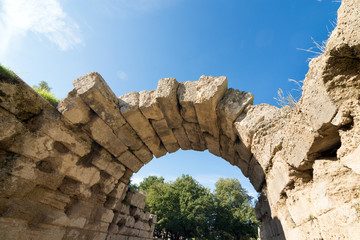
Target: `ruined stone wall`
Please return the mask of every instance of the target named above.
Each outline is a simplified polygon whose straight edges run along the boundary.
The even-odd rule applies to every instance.
[[[331,35],[324,53],[310,62],[309,71],[304,81],[302,97],[294,108],[279,108],[265,104],[252,106],[253,94],[227,88],[227,77],[203,77],[193,82],[178,82],[172,78],[161,79],[156,90],[129,93],[117,98],[99,74],[90,73],[73,81],[74,88],[56,109],[18,78],[9,76],[0,76],[0,239],[151,239],[157,218],[143,210],[145,199],[143,195],[127,189],[127,184],[132,174],[155,157],[160,157],[180,149],[202,151],[207,150],[238,167],[261,195],[256,206],[256,216],[262,223],[259,232],[261,239],[357,239],[360,234],[360,17],[360,2],[356,0],[343,0],[338,15],[338,25]]]

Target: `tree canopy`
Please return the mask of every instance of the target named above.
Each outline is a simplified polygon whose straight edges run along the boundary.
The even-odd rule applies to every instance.
[[[193,238],[200,239],[229,239],[238,240],[256,238],[258,223],[255,218],[254,209],[251,204],[251,198],[246,192],[237,179],[221,178],[216,182],[214,193],[197,182],[195,179],[188,175],[183,175],[172,182],[165,182],[163,177],[150,176],[144,179],[137,188],[147,196],[146,205],[149,211],[157,215],[158,221],[156,227],[155,234],[159,237],[175,239]]]

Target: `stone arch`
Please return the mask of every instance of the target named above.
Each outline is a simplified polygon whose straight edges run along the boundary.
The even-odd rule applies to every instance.
[[[359,16],[360,1],[343,0],[338,13],[338,23],[329,40],[324,53],[310,62],[309,71],[304,81],[302,98],[293,109],[285,108],[280,109],[264,104],[252,106],[252,95],[228,88],[226,77],[201,77],[199,81],[180,83],[170,78],[160,80],[157,90],[123,95],[118,99],[98,73],[90,73],[74,81],[74,88],[56,109],[16,76],[0,75],[0,239],[54,239],[58,240],[85,239],[99,240],[104,239],[150,239],[157,218],[144,210],[145,196],[127,189],[127,184],[132,174],[153,158],[180,149],[208,150],[241,169],[261,195],[256,206],[256,217],[261,220],[260,235],[261,239],[355,239],[359,236],[360,184],[360,136],[359,78],[360,60]]]

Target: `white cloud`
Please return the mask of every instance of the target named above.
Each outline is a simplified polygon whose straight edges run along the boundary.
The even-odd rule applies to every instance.
[[[0,0],[1,7],[0,18],[0,30],[1,34],[0,43],[0,53],[4,53],[8,48],[12,42],[13,38],[18,37],[24,37],[29,32],[45,36],[49,40],[57,45],[60,49],[64,51],[72,48],[76,45],[82,43],[82,39],[79,32],[79,27],[63,10],[58,0]]]
[[[117,72],[117,76],[120,80],[125,81],[129,78],[128,77],[126,73],[124,71],[120,70]]]

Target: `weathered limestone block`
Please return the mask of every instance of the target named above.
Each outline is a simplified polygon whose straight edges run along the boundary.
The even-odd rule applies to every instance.
[[[143,144],[141,148],[137,150],[133,151],[134,154],[139,160],[145,164],[149,163],[153,158],[153,155],[146,145]]]
[[[254,133],[252,142],[251,147],[251,151],[258,161],[262,167],[265,172],[272,163],[272,159],[278,151],[282,150],[282,145],[284,137],[286,133],[286,122],[289,120],[285,118],[273,122],[272,124],[263,126],[263,127]]]
[[[102,170],[109,174],[117,179],[119,179],[124,175],[125,171],[125,167],[121,164],[113,160],[113,158],[106,150],[102,149],[96,153],[92,158],[92,164]]]
[[[174,134],[178,142],[178,143],[182,150],[188,150],[192,149],[192,147],[188,137],[183,126],[178,127],[180,128],[174,128],[172,129]]]
[[[116,132],[118,128],[125,124],[125,120],[120,113],[118,103],[118,99],[101,76],[101,75],[95,72],[91,72],[83,76],[74,80],[73,84],[78,94],[87,105],[108,125]]]
[[[33,118],[29,122],[28,127],[33,129],[37,129],[39,133],[42,133],[52,138],[53,140],[61,143],[67,148],[71,151],[80,156],[84,156],[88,154],[91,150],[91,141],[87,134],[76,128],[71,128],[63,122],[59,113],[55,108],[45,107],[40,115]]]
[[[324,81],[324,75],[326,71],[326,62],[327,58],[324,56],[320,57],[312,60],[309,64],[309,70],[304,81],[302,98],[301,96],[299,107],[302,115],[305,116],[303,120],[307,121],[311,128],[316,131],[320,129],[325,123],[330,123],[333,118],[336,114],[338,109],[327,91]]]
[[[117,138],[117,137],[109,126],[101,119],[95,116],[93,116],[91,120],[85,127],[86,129],[89,133],[92,139],[93,139],[99,144],[109,151],[110,153],[116,157],[118,157],[127,150],[127,148],[120,139]]]
[[[360,174],[360,147],[356,148],[356,149],[345,156],[340,159],[342,160],[340,160],[342,164],[351,169],[358,174]]]
[[[152,120],[151,123],[153,127],[158,135],[167,151],[167,152],[172,153],[177,151],[180,147],[175,136],[171,130],[168,126],[166,120],[164,119],[160,120]]]
[[[234,131],[233,127],[233,123],[243,111],[247,105],[252,105],[254,97],[253,94],[236,90],[230,88],[226,90],[224,97],[220,101],[217,106],[217,114],[219,118],[220,122],[220,126],[223,133],[229,138],[233,141],[235,141],[237,136]]]
[[[36,228],[30,228],[25,220],[21,219],[0,217],[0,239],[13,239],[30,240],[34,239],[39,240],[48,240],[46,239],[62,240],[65,233],[65,228],[50,225],[42,224],[37,225]]]
[[[141,111],[146,118],[150,120],[160,120],[164,119],[164,116],[160,108],[160,106],[156,98],[157,92],[157,90],[153,90],[151,91],[143,91],[139,92],[139,107]]]
[[[139,107],[141,111],[144,115],[150,122],[163,144],[167,151],[171,153],[176,152],[179,148],[177,141],[172,131],[168,126],[163,114],[157,101],[156,96],[157,90],[149,91],[142,91],[138,94],[140,94]]]
[[[0,106],[16,116],[19,120],[26,120],[40,113],[44,106],[48,106],[52,107],[50,103],[38,94],[29,86],[19,78],[11,77],[6,77],[2,75],[0,77]]]
[[[269,202],[271,206],[275,206],[278,201],[280,200],[281,196],[281,194],[284,190],[286,186],[288,186],[293,179],[294,178],[290,176],[290,168],[288,164],[283,160],[283,156],[280,153],[276,154],[274,158],[272,167],[266,171],[267,175],[266,179],[267,189],[267,195]]]
[[[141,209],[144,209],[145,205],[145,201],[146,199],[145,195],[142,194],[135,191],[131,189],[129,189],[126,196],[127,196],[126,198],[127,202],[129,205],[137,207]]]
[[[35,187],[32,191],[28,193],[26,198],[31,201],[39,202],[47,205],[51,206],[60,210],[64,210],[67,204],[70,203],[70,198],[69,196],[64,194],[57,190],[46,189],[42,187]]]
[[[247,163],[249,163],[251,159],[252,155],[252,154],[248,148],[247,148],[241,140],[237,139],[234,144],[234,148],[237,153],[239,154],[239,158],[243,161]]]
[[[204,131],[203,136],[204,138],[208,149],[210,153],[211,153],[217,156],[221,157],[220,149],[220,145],[219,140],[220,139],[216,138],[210,134],[209,134],[205,132]]]
[[[266,104],[259,104],[261,105],[251,106],[247,107],[245,111],[241,113],[234,123],[234,126],[236,130],[236,134],[240,137],[240,139],[249,150],[251,149],[251,145],[253,137],[257,130],[275,121],[281,117],[281,113],[279,108]]]
[[[117,158],[118,162],[119,161],[127,167],[133,172],[138,172],[143,165],[144,165],[134,154],[129,151],[126,151]]]
[[[47,136],[40,134],[31,133],[27,131],[22,134],[18,136],[12,141],[5,145],[8,150],[15,153],[31,158],[38,161],[49,157],[53,154],[54,146],[54,140]]]
[[[343,57],[360,58],[360,33],[354,29],[360,29],[360,21],[358,17],[360,13],[360,5],[358,1],[354,0],[346,0],[348,1],[343,1],[338,11],[337,23],[337,27],[333,31],[327,43],[325,54],[329,54],[334,56]]]
[[[249,162],[247,162],[243,160],[242,159],[239,155],[240,154],[236,153],[236,158],[235,165],[240,168],[241,171],[245,177],[249,177],[249,167],[250,159]],[[250,158],[251,160],[251,157]]]
[[[103,193],[107,195],[108,194],[114,189],[116,185],[119,180],[120,179],[116,178],[104,171],[100,171],[100,179],[96,186],[92,188],[93,191],[97,193]]]
[[[263,186],[265,179],[265,174],[262,168],[256,159],[253,156],[249,164],[249,168],[248,173],[251,184],[253,185],[256,191],[260,192]]]
[[[119,97],[119,102],[120,110],[123,115],[132,128],[136,131],[137,134],[141,139],[148,147],[157,158],[162,156],[166,154],[166,150],[161,144],[160,140],[149,122],[144,116],[141,112],[139,108],[139,93],[135,92],[130,92],[130,93],[123,95]]]
[[[130,179],[133,174],[133,170],[132,172],[131,170],[127,168],[124,174],[124,176],[119,180],[122,182],[126,184],[128,184]]]
[[[35,184],[41,185],[51,189],[57,189],[61,183],[65,175],[59,173],[55,171],[45,171],[42,167],[42,162],[36,164],[34,160],[25,157],[17,154],[5,152],[0,151],[0,162],[2,162],[1,167],[1,172],[24,179],[24,181],[30,181]]]
[[[63,181],[59,187],[59,190],[64,193],[71,196],[76,196],[80,199],[87,199],[91,197],[92,193],[90,187],[91,186],[85,185],[85,184],[78,181],[70,178],[71,177],[65,177],[63,180]]]
[[[9,176],[6,174],[0,174],[0,193],[2,197],[7,198],[22,198],[32,190],[36,185],[36,183],[35,183],[23,178],[15,176]]]
[[[324,239],[320,231],[320,229],[319,224],[317,219],[311,219],[313,220],[304,223],[300,225],[295,225],[287,231],[286,235],[287,239],[301,240],[306,239]]]
[[[138,150],[144,146],[144,144],[131,126],[127,123],[126,123],[118,129],[115,133],[123,143],[127,146],[133,151],[134,151]]]
[[[226,136],[221,134],[220,137],[220,152],[223,159],[227,160],[230,164],[235,165],[237,161],[237,155],[234,146],[235,143],[229,138]]]
[[[58,160],[61,162],[61,166],[59,168],[59,172],[77,181],[79,181],[90,186],[91,186],[97,183],[100,179],[100,173],[98,169],[94,167],[85,167],[79,164],[77,164],[80,158],[73,154],[69,153],[65,153],[57,156]]]
[[[351,203],[344,204],[338,208],[332,211],[326,213],[318,217],[318,221],[320,226],[321,236],[325,239],[357,239],[359,235],[360,224],[359,217],[359,211],[360,203],[358,202],[357,204]]]
[[[197,94],[197,90],[198,82],[196,81],[188,81],[186,82],[180,82],[177,91],[178,99],[180,106],[181,106],[180,111],[182,117],[186,122],[193,123],[198,123],[197,117],[194,105],[195,100],[196,102]]]
[[[313,169],[313,181],[312,188],[307,190],[311,193],[311,200],[314,211],[314,215],[318,216],[331,210],[338,208],[349,202],[355,206],[359,201],[360,189],[359,190],[360,175],[355,173],[345,166],[342,165],[341,161],[335,161],[332,159],[319,159],[314,162]]]
[[[203,151],[207,149],[206,143],[201,131],[200,126],[196,123],[192,122],[188,122],[184,121],[183,124],[183,126],[185,130],[189,140],[191,144],[192,150],[201,151]]]
[[[308,190],[311,189],[311,183],[309,184],[304,185],[306,186],[299,187],[295,189],[286,191],[287,193],[286,205],[292,218],[296,225],[300,225],[310,220],[316,216],[313,208],[312,208],[310,195]]]
[[[197,96],[194,106],[196,111],[197,117],[201,130],[208,133],[213,136],[217,138],[219,135],[219,128],[217,122],[216,106],[224,95],[227,88],[227,78],[223,76],[221,77],[211,77],[201,76],[198,81],[197,92]]]
[[[77,93],[75,89],[68,93],[68,94],[66,98],[62,99],[59,103],[57,107],[57,110],[64,116],[66,120],[73,124],[84,124],[90,121],[91,110],[90,109],[83,101]]]
[[[175,78],[165,78],[159,80],[156,92],[156,99],[159,104],[159,105],[170,128],[177,128],[181,127],[181,124],[183,120],[179,112],[177,96],[177,89],[179,84],[176,80]]]
[[[14,136],[19,133],[23,133],[24,131],[24,127],[23,125],[15,116],[4,109],[0,107],[0,142],[2,142],[8,140]]]

